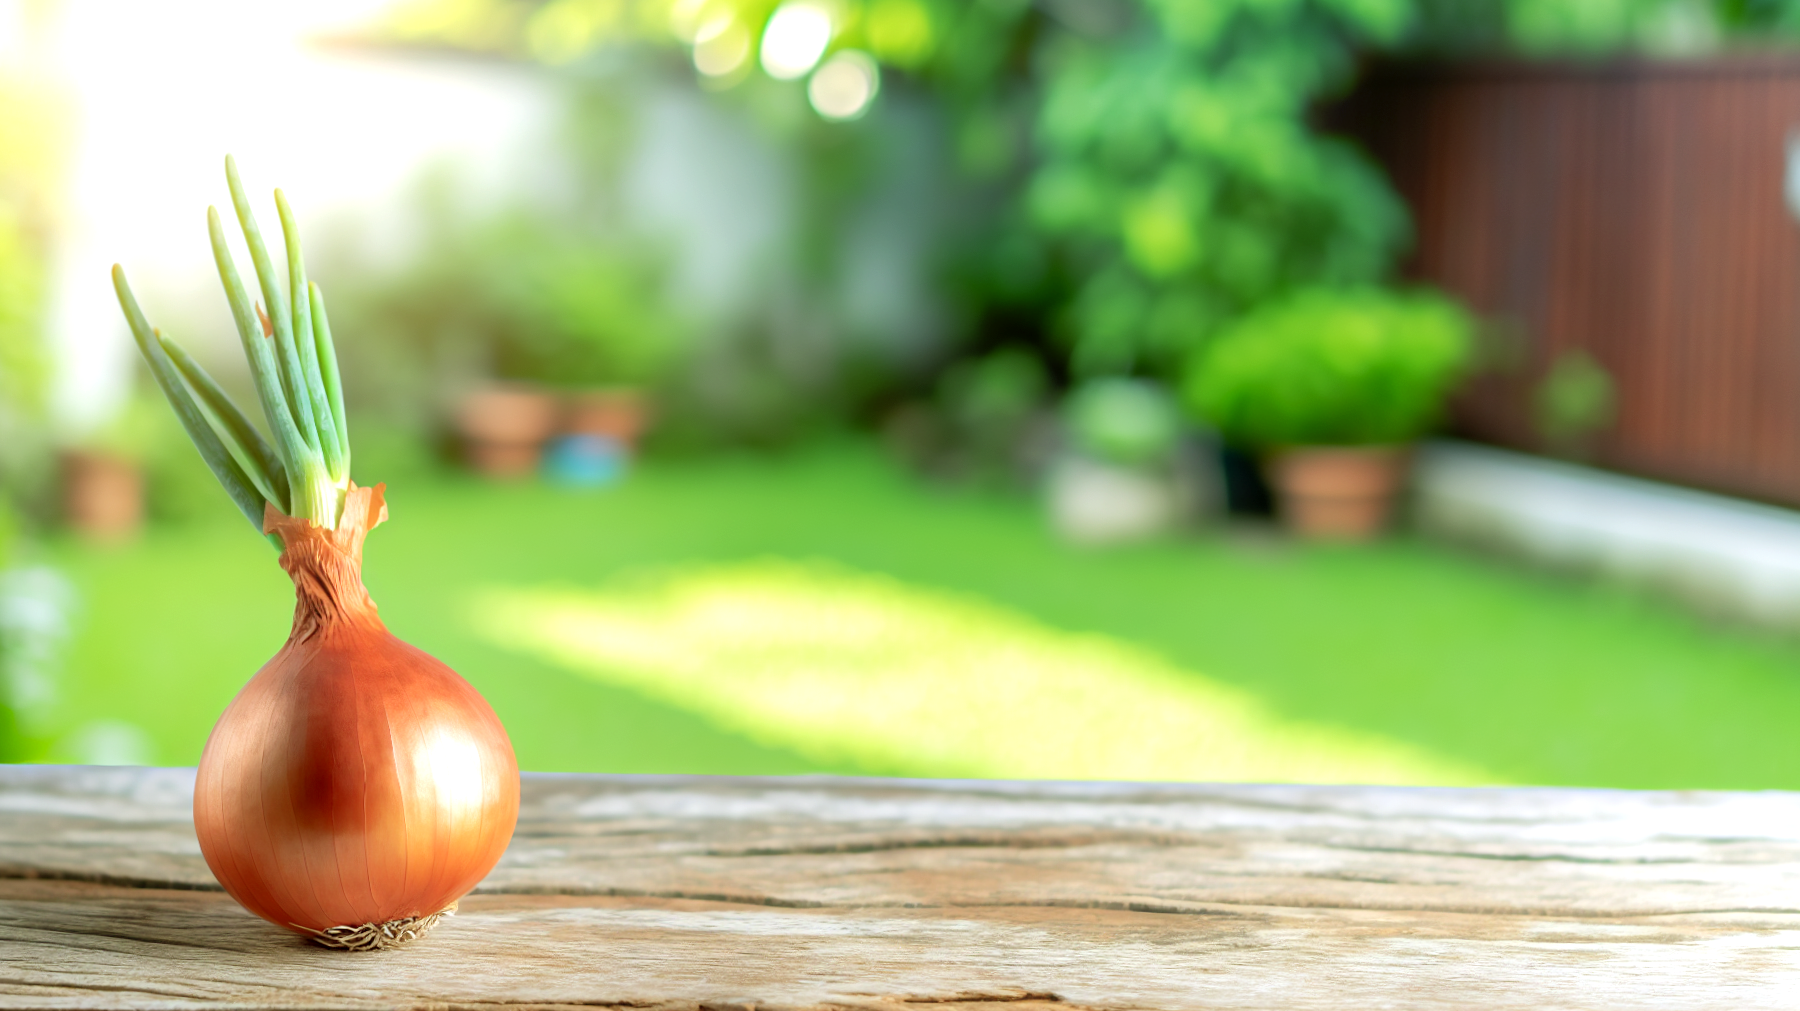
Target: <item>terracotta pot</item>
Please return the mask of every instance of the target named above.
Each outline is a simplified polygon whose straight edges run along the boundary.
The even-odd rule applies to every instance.
[[[576,393],[569,398],[563,429],[566,434],[601,436],[629,449],[634,446],[647,425],[648,411],[646,400],[639,391],[624,388],[590,390]]]
[[[556,430],[559,414],[557,401],[550,393],[532,387],[517,385],[495,385],[477,389],[463,398],[456,411],[457,430],[464,442],[468,461],[475,470],[487,476],[506,478],[526,476],[536,471],[544,444]]]
[[[144,481],[139,467],[130,460],[106,452],[87,450],[68,450],[61,457],[61,486],[64,517],[70,527],[82,536],[101,541],[122,541],[134,536],[142,525],[144,513]]]
[[[1377,535],[1386,525],[1410,459],[1408,448],[1396,446],[1364,447],[1302,447],[1283,452],[1272,460],[1271,477],[1277,491],[1282,518],[1290,530],[1304,537],[1344,540],[1363,540]]]

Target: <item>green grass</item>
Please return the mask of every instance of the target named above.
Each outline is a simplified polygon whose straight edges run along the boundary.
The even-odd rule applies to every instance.
[[[1800,788],[1800,751],[1788,743],[1800,710],[1800,646],[1706,624],[1662,603],[1527,572],[1404,538],[1368,547],[1319,547],[1219,534],[1102,552],[1068,547],[1049,534],[1032,502],[923,487],[891,469],[867,446],[845,442],[784,455],[655,462],[618,489],[582,494],[537,485],[495,486],[432,472],[391,474],[392,522],[370,535],[364,576],[392,631],[443,658],[477,685],[508,724],[524,768],[579,771],[1109,774],[1201,776],[1210,768],[1246,778],[1363,779],[1391,766],[1395,781],[1487,781],[1639,787]],[[40,731],[45,760],[71,757],[73,734],[101,719],[129,722],[147,731],[155,762],[192,764],[224,703],[285,638],[292,594],[267,545],[221,510],[219,520],[151,530],[139,543],[113,550],[63,544],[56,554],[85,599],[61,685],[64,701]],[[865,674],[799,619],[839,599],[911,650],[910,668],[886,655]],[[1255,752],[1246,763],[1134,759],[1135,713],[1175,731],[1160,699],[1193,713],[1195,748],[1238,738]],[[777,642],[706,630],[704,602],[776,600],[799,631]],[[907,735],[931,732],[930,705],[889,719],[892,694],[912,683],[959,728],[909,752]],[[799,694],[755,649],[828,679]],[[979,684],[984,656],[1026,656],[1008,683]],[[1108,743],[1078,765],[1065,754],[1099,733]],[[802,572],[804,594],[782,596],[784,573]],[[961,679],[930,674],[947,663],[967,672]],[[616,645],[634,635],[649,645],[632,652]],[[987,735],[969,712],[992,718]]]

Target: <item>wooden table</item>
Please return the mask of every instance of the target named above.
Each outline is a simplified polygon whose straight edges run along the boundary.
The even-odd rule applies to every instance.
[[[325,951],[251,917],[218,890],[199,856],[189,817],[192,770],[0,767],[0,1007],[378,1007],[615,1006],[680,1009],[961,1007],[1066,1008],[1800,1008],[1800,795],[1272,786],[1073,784],[527,775],[521,826],[506,859],[453,918],[415,947],[366,955]]]

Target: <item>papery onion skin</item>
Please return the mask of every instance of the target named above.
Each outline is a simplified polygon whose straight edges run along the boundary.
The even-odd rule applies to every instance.
[[[283,540],[282,566],[296,582],[296,615],[290,639],[231,702],[208,739],[199,767],[194,804],[195,826],[204,858],[226,891],[253,913],[282,927],[308,934],[339,926],[383,923],[440,912],[468,892],[493,868],[511,839],[519,808],[519,776],[514,752],[501,722],[478,692],[445,664],[388,633],[360,581],[361,546],[367,532],[386,517],[383,488],[351,488],[338,529],[328,530],[269,509],[264,528]]]

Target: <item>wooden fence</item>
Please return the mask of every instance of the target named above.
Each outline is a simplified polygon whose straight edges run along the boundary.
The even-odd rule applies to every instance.
[[[1409,274],[1458,294],[1493,324],[1489,367],[1464,390],[1453,410],[1453,428],[1468,437],[1533,451],[1544,447],[1532,416],[1533,391],[1559,352],[1583,348],[1613,376],[1617,393],[1617,420],[1591,445],[1593,461],[1620,471],[1800,506],[1800,227],[1783,202],[1788,136],[1800,128],[1800,57],[1763,54],[1691,61],[1635,61],[1594,65],[1481,65],[1431,69],[1386,68],[1375,72],[1345,107],[1343,121],[1387,168],[1415,214],[1417,237]]]

